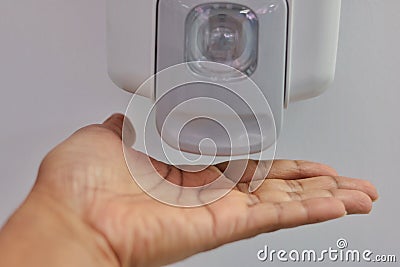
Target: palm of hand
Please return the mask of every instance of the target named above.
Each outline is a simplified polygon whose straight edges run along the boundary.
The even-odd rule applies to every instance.
[[[373,186],[368,182],[338,176],[334,170],[324,165],[309,162],[289,161],[275,161],[267,179],[256,192],[248,193],[248,176],[252,175],[255,163],[251,162],[239,184],[223,198],[211,204],[195,208],[179,208],[166,205],[155,200],[142,191],[133,180],[126,165],[122,150],[121,137],[122,117],[114,116],[102,125],[92,126],[80,130],[50,153],[42,163],[38,181],[35,187],[46,192],[72,210],[108,243],[121,266],[154,266],[171,263],[202,251],[208,250],[229,242],[276,230],[329,220],[344,216],[347,213],[368,213],[377,194]],[[219,177],[225,166],[210,167],[200,173],[189,173],[183,172],[174,167],[152,161],[159,174],[171,182],[184,185],[195,186],[194,181],[205,184]],[[147,157],[137,152],[132,151],[138,161]]]

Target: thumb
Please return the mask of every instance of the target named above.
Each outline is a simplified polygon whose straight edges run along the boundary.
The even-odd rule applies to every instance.
[[[125,145],[130,146],[131,146],[135,143],[136,135],[135,130],[132,124],[128,118],[122,114],[115,114],[111,116],[105,121],[104,120],[103,126],[113,132],[123,141]]]

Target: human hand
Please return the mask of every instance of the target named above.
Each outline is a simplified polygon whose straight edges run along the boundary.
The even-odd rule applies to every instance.
[[[338,176],[335,170],[325,165],[303,161],[278,160],[274,162],[266,180],[255,192],[249,194],[248,183],[255,170],[256,162],[250,162],[239,184],[223,198],[213,203],[194,208],[180,208],[164,204],[152,198],[140,189],[132,178],[125,162],[121,140],[123,115],[115,115],[101,125],[94,125],[81,129],[49,153],[41,165],[37,181],[29,198],[21,209],[29,210],[39,205],[67,221],[72,231],[86,238],[92,238],[93,244],[86,254],[95,257],[95,266],[160,266],[180,260],[200,252],[209,250],[230,242],[281,229],[325,221],[356,213],[364,214],[370,212],[374,200],[378,197],[374,186],[365,181]],[[196,183],[205,184],[218,178],[226,167],[226,163],[210,167],[198,173],[183,172],[174,167],[152,160],[155,175],[159,174],[174,183],[186,186],[196,186]],[[147,156],[132,150],[128,150],[136,161],[147,160]],[[11,219],[10,224],[18,219]],[[52,232],[56,238],[58,233]]]

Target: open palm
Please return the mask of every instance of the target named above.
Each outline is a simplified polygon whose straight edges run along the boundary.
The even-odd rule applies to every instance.
[[[123,115],[116,115],[107,120],[104,124],[90,126],[80,130],[48,154],[41,166],[37,183],[34,190],[47,194],[67,208],[92,229],[94,233],[108,245],[109,251],[104,252],[105,257],[104,266],[159,266],[183,259],[196,253],[214,248],[226,243],[285,228],[320,222],[341,217],[347,214],[371,212],[372,201],[377,199],[376,189],[368,182],[338,176],[334,170],[325,165],[303,161],[280,160],[274,162],[266,180],[254,193],[248,193],[249,178],[254,174],[256,162],[250,162],[239,184],[224,197],[212,203],[195,208],[181,208],[161,203],[142,191],[132,178],[124,158],[121,139]],[[155,169],[154,174],[145,170],[137,170],[147,175],[160,175],[170,182],[180,185],[191,186],[206,184],[221,176],[227,164],[212,166],[198,173],[183,172],[174,167],[152,160]],[[131,158],[138,162],[148,160],[147,156],[130,149]]]

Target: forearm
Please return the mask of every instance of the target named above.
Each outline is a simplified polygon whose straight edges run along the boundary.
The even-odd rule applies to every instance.
[[[36,267],[53,266],[61,267],[66,266],[98,267],[99,266],[110,267],[118,266],[118,262],[114,254],[104,239],[98,233],[94,231],[75,214],[49,197],[40,194],[34,191],[20,208],[15,213],[0,232],[0,265],[17,267],[28,266]]]

